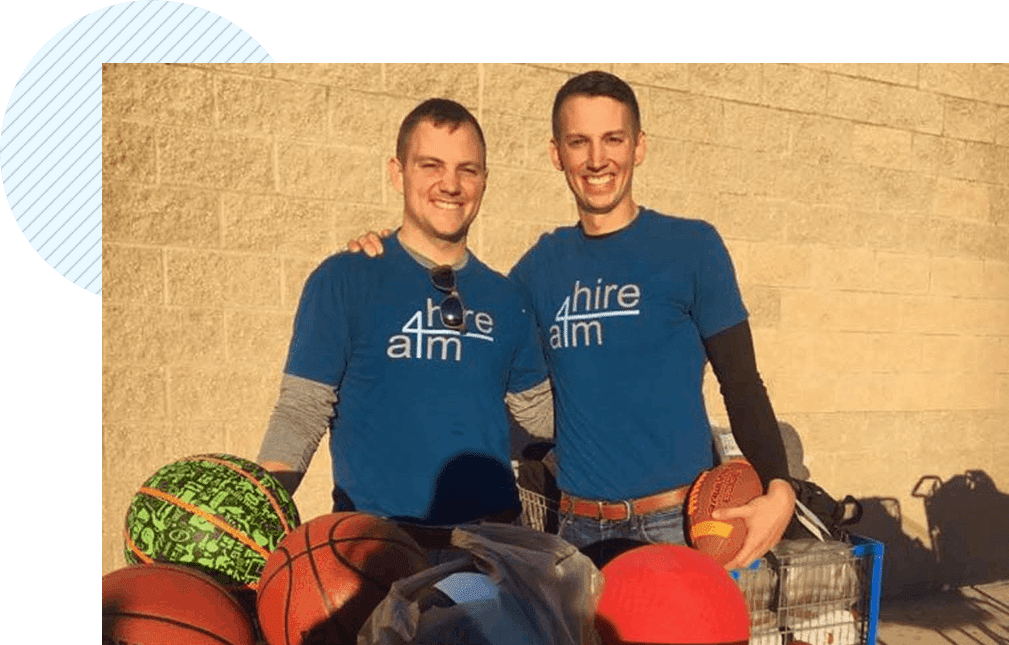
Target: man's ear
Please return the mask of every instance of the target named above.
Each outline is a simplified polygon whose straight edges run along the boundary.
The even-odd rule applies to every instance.
[[[391,157],[388,162],[388,169],[390,180],[397,192],[402,193],[404,192],[403,181],[403,166],[397,157]]]
[[[555,139],[551,138],[549,145],[549,154],[552,162],[555,168],[562,171],[564,170],[563,164],[561,159],[558,145]]]
[[[647,147],[645,131],[640,131],[638,134],[634,154],[634,165],[638,166],[644,161]]]

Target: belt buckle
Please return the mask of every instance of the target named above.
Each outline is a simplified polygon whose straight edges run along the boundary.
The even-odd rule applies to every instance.
[[[595,516],[596,521],[600,521],[604,519],[603,511],[603,507],[604,503],[602,500],[596,500],[597,512],[596,518]]]
[[[632,501],[627,499],[622,500],[622,502],[626,508],[626,516],[625,520],[630,520],[633,515],[634,515],[633,510]]]

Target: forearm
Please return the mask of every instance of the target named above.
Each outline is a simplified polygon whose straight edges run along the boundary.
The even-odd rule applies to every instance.
[[[258,463],[273,473],[290,492],[294,492],[308,467],[314,453],[330,425],[337,396],[332,387],[285,373],[282,381],[278,401],[271,416],[257,459]]]
[[[748,323],[744,322],[704,340],[705,348],[719,383],[733,435],[742,453],[755,468],[767,491],[772,480],[788,481],[788,468],[786,454],[778,425],[765,387],[756,368],[752,339]]]

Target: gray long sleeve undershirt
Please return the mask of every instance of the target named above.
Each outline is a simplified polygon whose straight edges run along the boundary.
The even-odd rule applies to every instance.
[[[278,401],[272,413],[257,459],[259,463],[276,462],[288,465],[296,472],[305,472],[322,438],[330,427],[338,395],[331,386],[288,374],[283,374]],[[517,456],[528,443],[553,439],[553,406],[552,393],[549,380],[545,381],[523,392],[506,394],[505,401],[508,408],[512,442],[512,455]]]

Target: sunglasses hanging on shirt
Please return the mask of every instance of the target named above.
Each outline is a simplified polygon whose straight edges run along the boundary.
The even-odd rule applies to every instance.
[[[455,272],[450,265],[441,265],[430,269],[431,283],[440,291],[447,294],[439,306],[441,321],[444,327],[463,333],[465,329],[465,309],[458,292]]]

